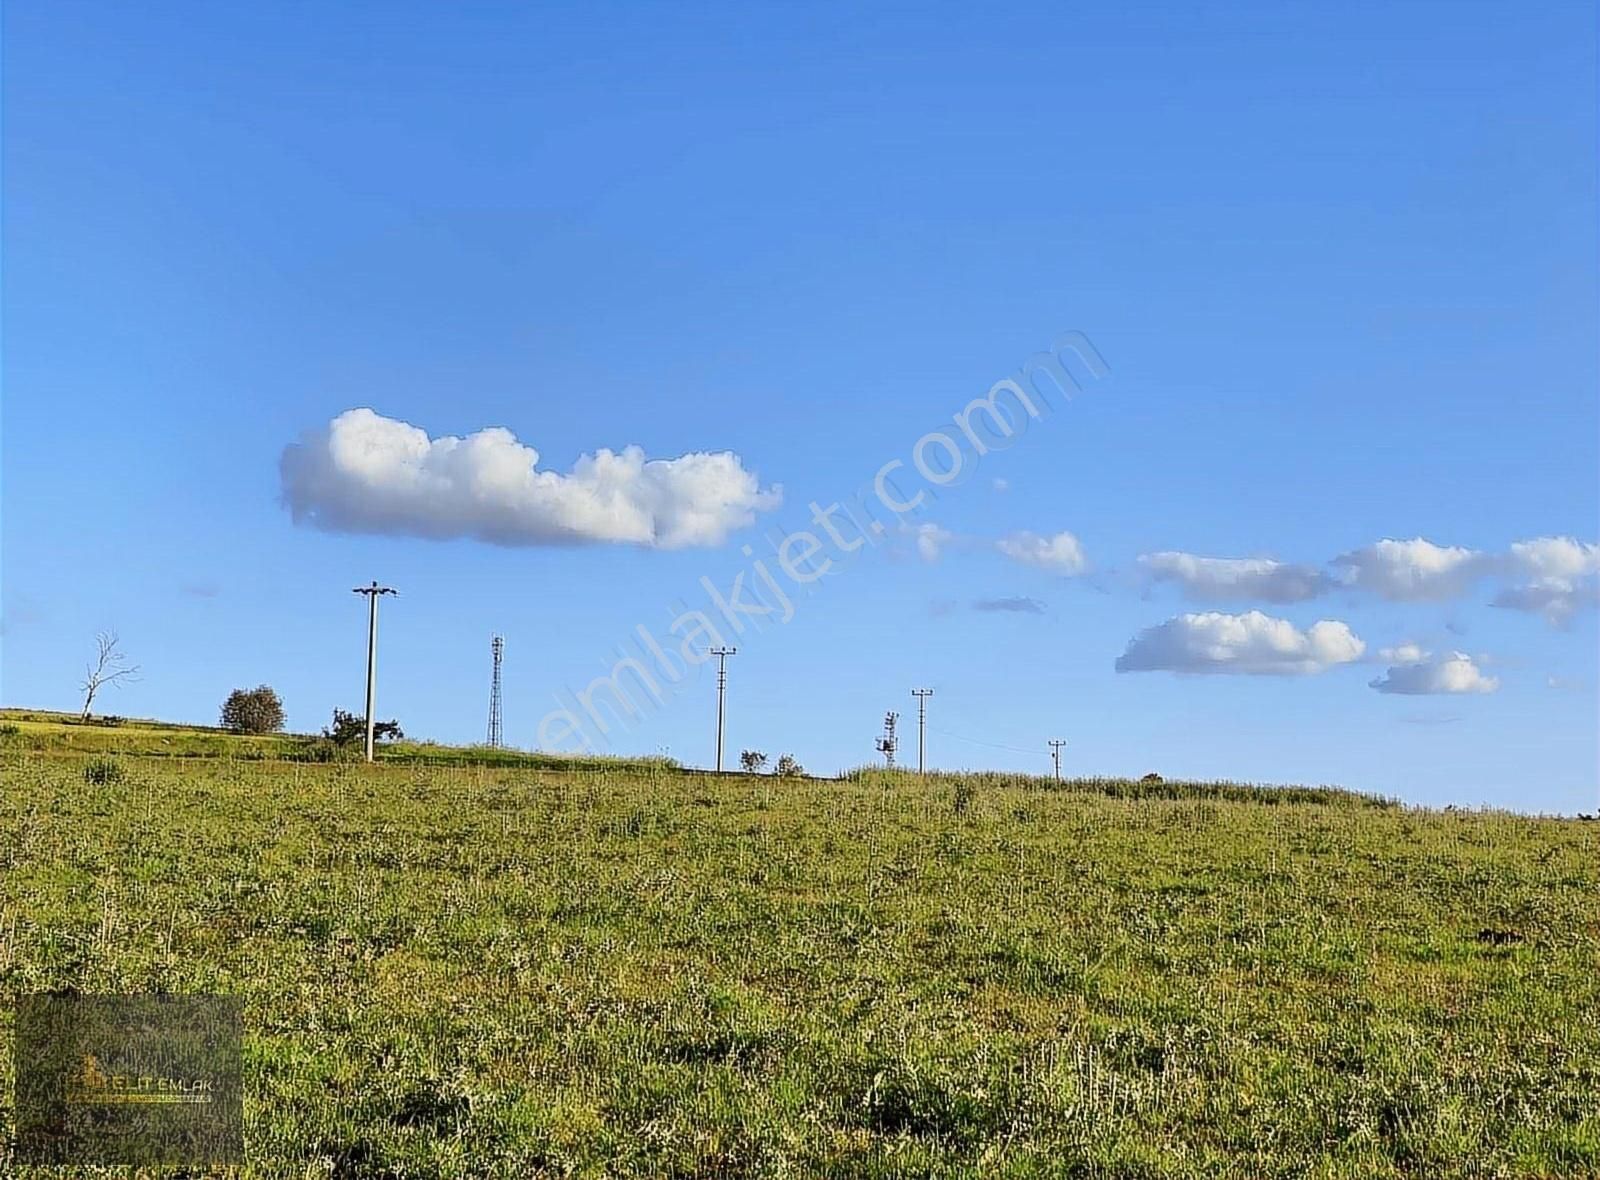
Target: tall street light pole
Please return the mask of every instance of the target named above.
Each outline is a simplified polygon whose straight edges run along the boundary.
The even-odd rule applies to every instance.
[[[911,694],[918,700],[918,768],[919,774],[925,774],[925,719],[926,699],[934,694],[934,690],[926,688],[911,689]]]
[[[716,647],[710,649],[710,653],[719,659],[717,691],[716,771],[721,772],[723,768],[725,714],[726,658],[737,654],[737,647]]]
[[[384,595],[397,595],[397,590],[381,586],[374,580],[369,586],[354,588],[353,592],[367,596],[369,603],[369,631],[367,653],[365,732],[365,760],[370,763],[374,760],[375,661],[378,599]]]

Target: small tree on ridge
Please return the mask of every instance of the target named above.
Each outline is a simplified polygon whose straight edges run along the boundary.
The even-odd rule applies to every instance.
[[[236,733],[249,734],[266,734],[281,731],[285,725],[285,715],[281,700],[275,690],[264,684],[254,689],[235,689],[229,695],[221,709],[220,722],[222,727]]]

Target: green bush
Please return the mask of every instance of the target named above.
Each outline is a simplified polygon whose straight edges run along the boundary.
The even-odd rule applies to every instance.
[[[83,776],[85,782],[94,785],[105,785],[123,782],[125,775],[123,766],[114,758],[103,757],[92,760],[84,767]]]
[[[339,745],[328,737],[318,737],[303,744],[292,757],[293,760],[317,763],[330,763],[341,759],[341,751]]]

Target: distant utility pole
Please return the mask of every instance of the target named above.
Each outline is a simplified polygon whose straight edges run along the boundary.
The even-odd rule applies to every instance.
[[[492,682],[487,735],[487,745],[492,748],[500,748],[503,744],[502,729],[502,708],[501,675],[504,641],[500,635],[493,635],[491,640],[492,662]]]
[[[911,689],[911,693],[918,701],[918,768],[919,774],[925,774],[925,721],[926,699],[934,694],[934,690],[925,688]]]
[[[1048,742],[1051,748],[1054,765],[1054,778],[1058,784],[1061,780],[1061,748],[1067,744],[1066,740],[1053,739]]]
[[[710,649],[710,654],[718,657],[719,663],[717,690],[716,770],[721,773],[723,766],[725,712],[726,658],[737,654],[737,647],[715,647]]]
[[[397,590],[381,586],[374,580],[369,586],[354,588],[353,592],[367,596],[369,601],[369,634],[367,655],[365,760],[370,763],[374,760],[375,665],[378,598],[384,595],[397,595]]]

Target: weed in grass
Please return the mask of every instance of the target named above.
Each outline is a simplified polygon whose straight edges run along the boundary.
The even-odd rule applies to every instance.
[[[84,782],[94,785],[108,785],[122,782],[125,776],[122,764],[116,759],[103,757],[90,760],[83,766],[82,777]]]

